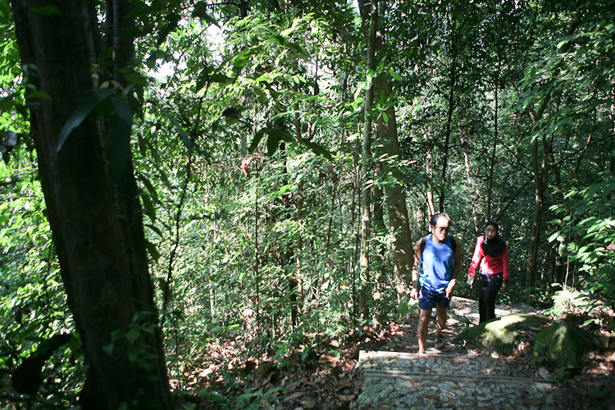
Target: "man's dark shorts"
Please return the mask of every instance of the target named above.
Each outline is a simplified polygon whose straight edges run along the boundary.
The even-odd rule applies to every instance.
[[[429,290],[422,286],[419,291],[419,308],[422,310],[431,309],[435,308],[437,303],[444,308],[450,308],[450,298],[446,298],[445,292],[441,292],[441,293]]]

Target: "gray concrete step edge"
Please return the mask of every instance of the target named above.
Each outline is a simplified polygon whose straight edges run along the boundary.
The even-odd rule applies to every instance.
[[[474,381],[478,383],[483,382],[495,383],[518,384],[529,384],[551,386],[557,383],[547,380],[545,380],[526,378],[488,376],[477,374],[458,374],[454,375],[427,373],[420,373],[397,371],[393,370],[385,371],[376,371],[364,369],[364,375],[371,377],[386,378],[414,379],[449,380],[469,382],[470,381]]]

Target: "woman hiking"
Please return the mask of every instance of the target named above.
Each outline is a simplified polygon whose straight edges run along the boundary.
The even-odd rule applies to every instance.
[[[508,250],[505,241],[500,238],[499,233],[499,226],[497,222],[490,221],[486,223],[484,235],[478,237],[468,274],[468,278],[474,278],[478,266],[479,270],[478,291],[479,311],[480,317],[479,324],[495,318],[495,302],[500,288],[504,291],[506,291],[509,278],[509,269]]]

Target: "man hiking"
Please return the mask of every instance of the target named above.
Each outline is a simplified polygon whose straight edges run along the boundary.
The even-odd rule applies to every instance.
[[[448,235],[450,224],[450,219],[448,215],[441,213],[431,216],[430,221],[430,228],[431,234],[417,241],[415,245],[414,264],[412,273],[413,287],[411,291],[411,297],[419,300],[420,315],[418,326],[418,336],[419,354],[424,354],[429,322],[432,310],[435,306],[437,313],[436,347],[440,348],[445,344],[441,333],[446,324],[447,318],[447,310],[450,305],[451,295],[461,268],[461,246],[459,242]]]

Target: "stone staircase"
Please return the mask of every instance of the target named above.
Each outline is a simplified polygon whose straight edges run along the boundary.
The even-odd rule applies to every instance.
[[[360,352],[358,367],[364,376],[363,389],[356,402],[356,410],[464,409],[531,410],[567,409],[565,389],[562,385],[543,379],[527,359],[510,359],[482,355],[464,346],[448,344],[442,349],[437,349],[433,342],[435,327],[432,321],[430,325],[431,332],[426,345],[427,355],[412,354],[418,350],[415,323],[400,326],[400,330],[380,351]],[[443,334],[449,342],[462,330],[478,322],[477,302],[462,298],[454,298],[446,328]],[[534,313],[529,306],[497,306],[496,315],[501,316],[517,313]]]
[[[363,391],[357,399],[357,408],[361,410],[408,409],[515,409],[565,409],[565,391],[558,384],[541,379],[518,377],[525,363],[517,361],[490,357],[446,355],[421,355],[406,353],[360,351],[359,368],[363,370],[364,380]]]

